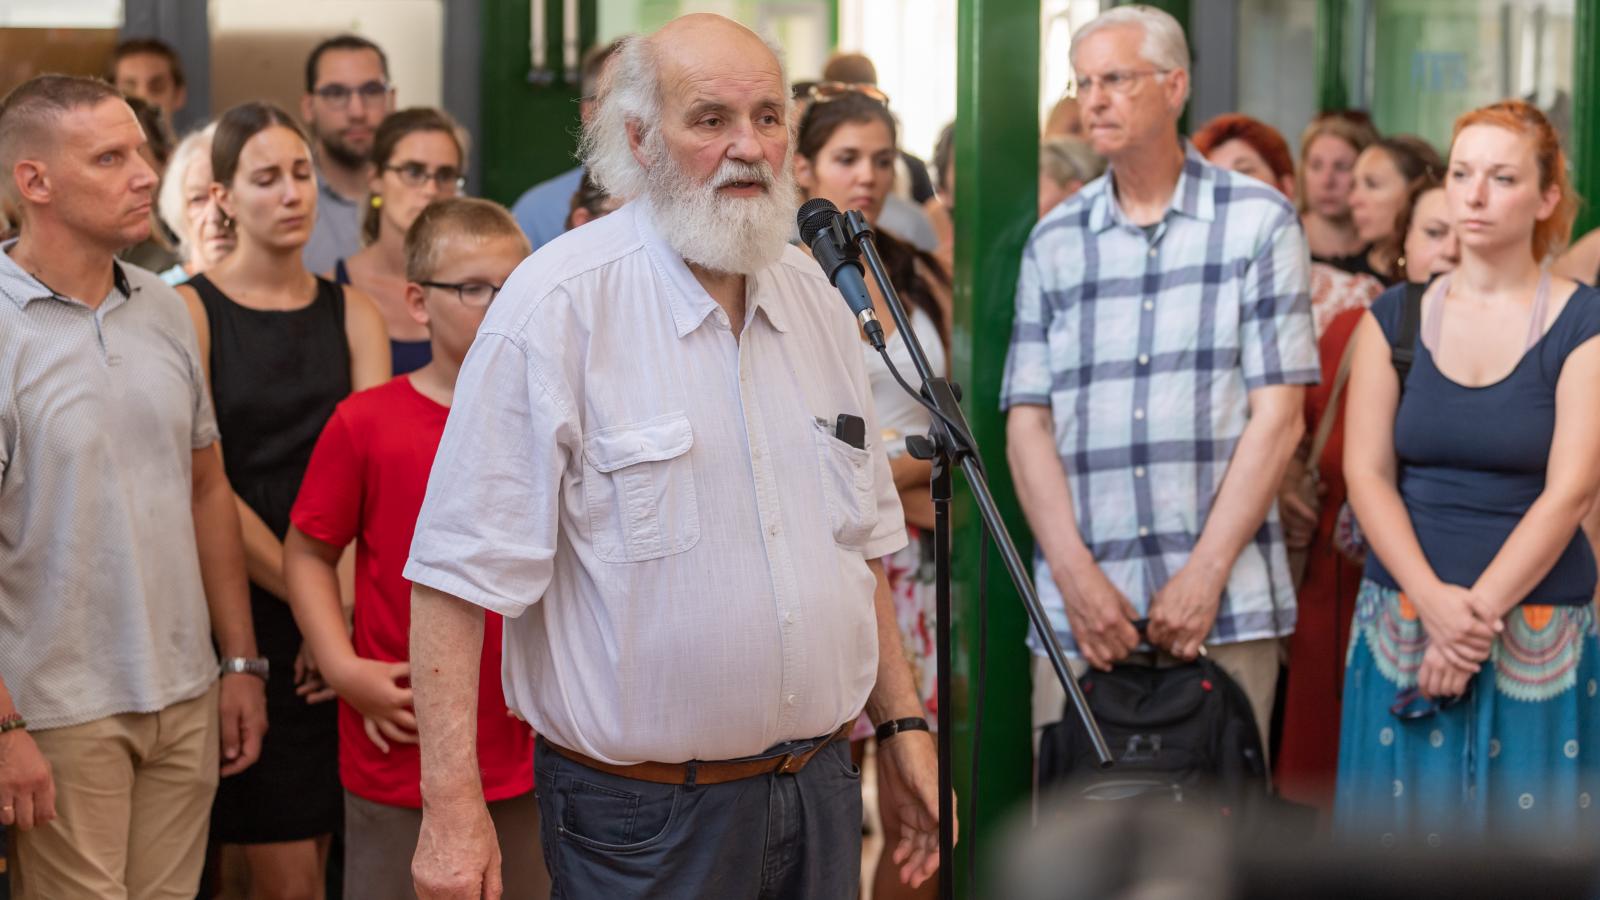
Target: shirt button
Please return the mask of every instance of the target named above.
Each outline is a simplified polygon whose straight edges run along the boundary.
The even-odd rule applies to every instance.
[[[1143,308],[1147,311],[1153,310],[1153,301],[1147,300],[1143,304]]]
[[[1156,247],[1151,247],[1148,252],[1148,256],[1153,259],[1157,257],[1158,253]]]
[[[794,705],[796,698],[795,694],[790,694],[786,696],[785,701],[786,705]]]
[[[785,623],[789,624],[793,624],[795,618],[793,612],[785,612],[784,619]]]
[[[1144,410],[1141,408],[1137,408],[1134,412],[1134,418],[1137,420],[1141,420],[1144,418],[1145,414]]]
[[[1138,357],[1138,363],[1141,365],[1148,365],[1150,361],[1150,358],[1148,354],[1140,354]]]
[[[1146,471],[1144,467],[1140,466],[1134,468],[1134,473],[1135,477],[1142,478],[1146,476]]]
[[[1138,530],[1138,534],[1141,538],[1149,536],[1150,532],[1148,527],[1141,526]]]
[[[775,537],[779,534],[779,527],[776,523],[769,526],[768,531],[769,535]]]

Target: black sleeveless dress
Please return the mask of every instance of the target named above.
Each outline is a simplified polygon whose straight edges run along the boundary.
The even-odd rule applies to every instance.
[[[211,383],[226,471],[235,492],[281,540],[287,532],[290,511],[319,434],[337,404],[352,391],[343,288],[319,277],[315,298],[308,306],[284,312],[250,309],[229,299],[203,274],[190,280],[205,308],[209,322]],[[248,844],[301,840],[335,832],[341,827],[343,798],[338,768],[337,702],[308,705],[295,693],[294,663],[302,641],[287,602],[251,583],[251,610],[259,652],[271,662],[266,693],[269,723],[259,761],[242,773],[221,780],[212,815],[212,835],[220,842]]]

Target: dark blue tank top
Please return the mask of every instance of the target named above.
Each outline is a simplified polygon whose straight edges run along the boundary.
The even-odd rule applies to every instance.
[[[1428,563],[1443,582],[1471,588],[1543,489],[1555,422],[1555,390],[1565,359],[1577,347],[1600,332],[1600,290],[1580,285],[1546,333],[1528,350],[1505,379],[1476,389],[1453,383],[1437,369],[1418,328],[1414,358],[1396,416],[1394,431],[1400,493]],[[1593,600],[1596,584],[1596,560],[1580,528],[1546,576],[1530,593],[1523,603],[1577,606]],[[1404,286],[1388,289],[1370,308],[1391,343],[1400,327]],[[1396,590],[1400,588],[1374,553],[1368,553],[1365,576]]]
[[[392,374],[397,376],[420,369],[431,361],[431,344],[430,340],[408,341],[390,338],[391,348]],[[341,285],[350,285],[350,279],[344,257],[336,261],[334,270],[335,282]]]

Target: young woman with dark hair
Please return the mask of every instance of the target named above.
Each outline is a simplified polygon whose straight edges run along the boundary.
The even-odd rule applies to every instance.
[[[384,319],[390,346],[394,374],[404,374],[426,365],[431,356],[428,331],[412,319],[407,309],[404,242],[407,230],[424,207],[437,198],[457,196],[464,184],[465,151],[458,126],[443,112],[430,108],[409,108],[389,115],[377,129],[373,144],[369,193],[362,220],[363,249],[335,263],[332,281],[350,285],[372,297]]]
[[[226,472],[238,500],[257,642],[270,667],[267,685],[269,728],[258,764],[221,782],[211,816],[214,840],[245,846],[254,896],[320,897],[328,845],[341,820],[342,791],[338,777],[336,707],[310,701],[327,699],[289,607],[283,569],[283,543],[290,511],[316,439],[337,403],[353,391],[375,386],[389,377],[389,355],[381,318],[368,297],[315,276],[304,268],[301,255],[315,222],[317,190],[309,144],[297,123],[282,110],[265,103],[248,103],[229,110],[219,121],[212,142],[213,195],[236,233],[236,247],[215,265],[178,288],[189,305],[214,401]]]

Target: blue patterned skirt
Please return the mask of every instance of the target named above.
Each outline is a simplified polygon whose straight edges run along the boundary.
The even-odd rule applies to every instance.
[[[1401,593],[1366,580],[1361,584],[1347,659],[1340,740],[1335,817],[1341,835],[1359,842],[1440,844],[1478,841],[1490,836],[1545,846],[1593,838],[1600,821],[1593,806],[1600,796],[1600,656],[1594,606],[1523,605],[1511,612],[1489,658],[1459,703],[1439,706],[1416,699],[1397,711],[1395,707],[1415,685],[1427,640],[1415,610]]]

